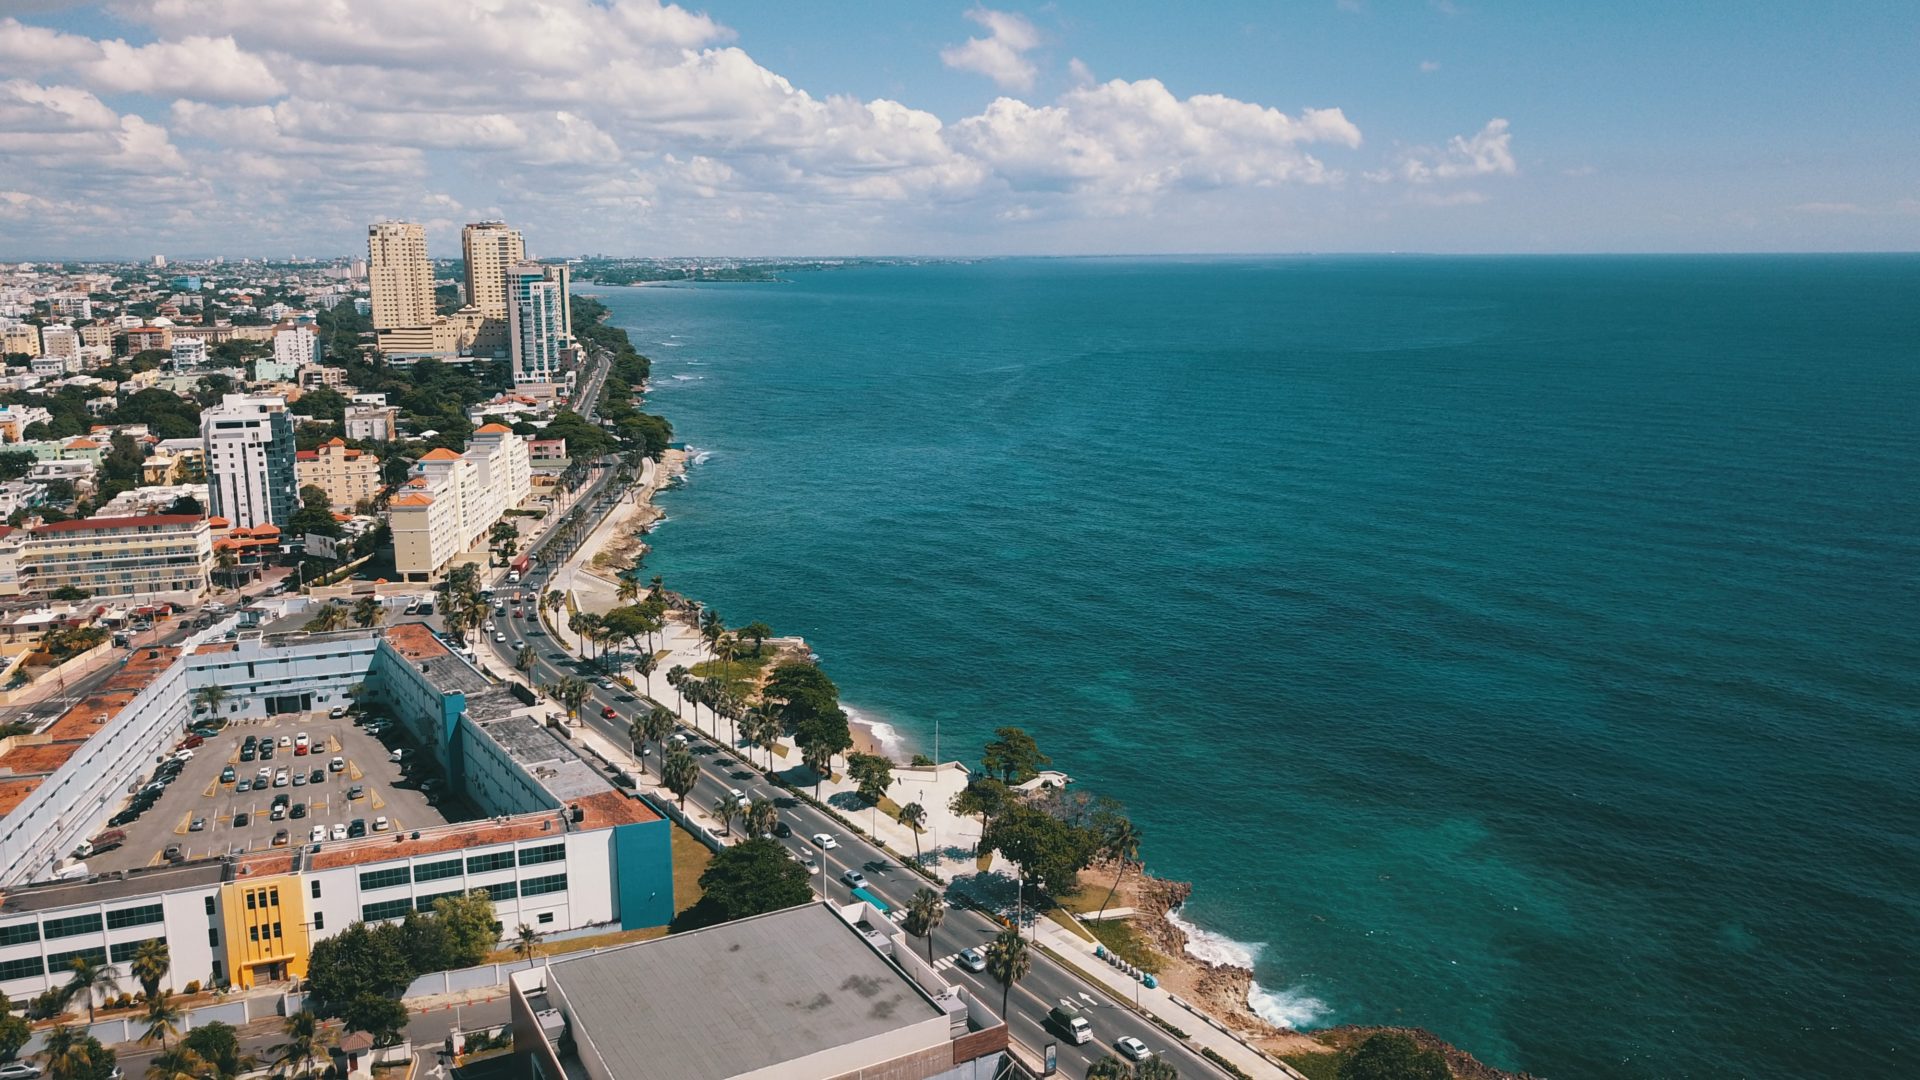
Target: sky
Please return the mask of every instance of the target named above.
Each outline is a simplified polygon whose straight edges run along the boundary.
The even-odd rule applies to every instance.
[[[363,251],[366,224],[390,217],[425,222],[434,255],[456,255],[462,222],[502,218],[522,228],[533,255],[725,256],[1425,252],[1875,251],[1920,249],[1920,2],[1544,4],[1466,0],[1213,0],[1203,3],[1073,0],[976,6],[932,0],[737,0],[685,7],[648,0],[126,0],[103,4],[0,0],[0,258],[327,256]]]

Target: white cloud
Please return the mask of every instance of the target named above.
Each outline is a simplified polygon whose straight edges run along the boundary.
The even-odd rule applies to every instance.
[[[1512,175],[1518,170],[1511,149],[1511,135],[1507,119],[1494,118],[1471,137],[1453,136],[1443,150],[1415,150],[1404,156],[1396,173],[1400,179],[1417,184],[1491,175]],[[1376,179],[1395,174],[1374,173],[1369,176]]]
[[[1040,35],[1030,21],[1017,14],[976,7],[966,13],[966,17],[987,28],[990,36],[970,38],[965,43],[940,50],[941,60],[949,67],[984,75],[1004,88],[1026,91],[1031,89],[1036,81],[1037,69],[1024,55],[1040,45]]]
[[[1093,71],[1085,62],[1077,57],[1069,59],[1068,70],[1070,78],[1075,86],[1083,87],[1090,85],[1096,81]]]
[[[136,92],[219,101],[265,101],[285,94],[286,88],[260,57],[242,51],[232,36],[215,37],[193,36],[136,47],[117,40],[101,42],[99,58],[74,65],[74,70],[92,86],[107,92]]]

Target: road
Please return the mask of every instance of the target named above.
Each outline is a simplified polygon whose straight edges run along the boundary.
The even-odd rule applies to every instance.
[[[1186,1077],[1218,1077],[1219,1070],[1170,1035],[1037,950],[1030,974],[1011,988],[1007,1010],[1013,1038],[1036,1050],[1057,1042],[1062,1073],[1081,1077],[1092,1062],[1110,1053],[1114,1040],[1129,1034],[1164,1056]],[[814,883],[830,900],[850,901],[850,888],[839,879],[844,870],[857,869],[867,877],[869,890],[895,909],[904,909],[911,894],[930,883],[811,804],[774,785],[761,773],[699,735],[693,747],[702,775],[688,799],[698,806],[708,806],[732,789],[772,801],[794,834],[779,843],[820,857],[821,870]],[[998,1016],[1003,988],[985,973],[973,973],[947,961],[965,948],[985,945],[1001,928],[976,910],[951,907],[932,937],[932,954],[946,979],[967,987],[971,998]],[[528,675],[537,686],[576,672],[570,659],[554,661],[567,650],[546,634],[529,606],[521,619],[495,617],[510,640],[488,643],[511,668],[514,638],[534,644],[537,658]],[[594,687],[591,701],[582,706],[583,720],[621,747],[628,744],[627,722],[647,699],[619,690],[610,692]],[[1096,1037],[1077,1047],[1042,1022],[1047,1012],[1061,998],[1075,1001],[1089,1019]],[[835,836],[838,847],[822,851],[806,838],[822,832]],[[547,568],[537,568],[521,588],[536,592],[543,584]],[[599,714],[604,706],[614,707],[620,719],[605,720]],[[909,937],[909,942],[925,957],[927,942]],[[804,768],[789,771],[798,784],[805,786]]]

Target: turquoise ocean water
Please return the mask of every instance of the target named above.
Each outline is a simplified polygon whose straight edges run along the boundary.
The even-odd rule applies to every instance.
[[[1252,958],[1263,1012],[1286,1023],[1417,1023],[1498,1064],[1556,1077],[1913,1076],[1920,969],[1920,258],[1023,260],[817,272],[774,286],[594,288],[657,366],[652,403],[704,457],[674,494],[648,567],[737,623],[758,619],[810,639],[851,705],[919,748],[970,758],[994,725],[1023,725],[1085,786],[1123,798],[1143,828],[1152,871],[1198,884],[1184,915],[1212,955]]]

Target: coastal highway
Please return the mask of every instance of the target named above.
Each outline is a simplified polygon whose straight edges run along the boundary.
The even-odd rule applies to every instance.
[[[1111,1052],[1115,1039],[1131,1034],[1177,1067],[1182,1077],[1220,1077],[1225,1074],[1170,1035],[1036,949],[1030,974],[1013,986],[1007,1012],[1013,1038],[1036,1051],[1057,1042],[1062,1075],[1081,1077],[1091,1063]],[[914,890],[934,884],[900,865],[896,857],[854,834],[824,812],[771,783],[758,769],[749,766],[699,735],[692,747],[702,775],[688,800],[704,808],[736,786],[750,797],[770,799],[794,834],[781,842],[794,851],[809,851],[821,860],[813,886],[835,901],[848,902],[850,891],[839,874],[856,868],[868,878],[868,889],[896,909],[904,909]],[[533,644],[537,658],[528,676],[537,686],[576,672],[565,649],[546,634],[529,606],[523,618],[496,617],[496,625],[509,635],[506,643],[485,642],[511,667],[514,638]],[[931,938],[935,961],[946,961],[965,948],[985,945],[1000,927],[972,909],[951,907]],[[606,692],[595,687],[590,701],[582,706],[582,719],[619,746],[628,746],[627,723],[647,699],[620,691]],[[1061,998],[1080,1004],[1096,1035],[1091,1042],[1076,1046],[1044,1024],[1046,1012]],[[1000,1010],[1001,986],[985,973],[972,973],[952,963],[940,963],[943,977],[967,987],[971,998],[996,1016]],[[835,850],[817,850],[807,838],[822,832],[833,834],[839,845]],[[535,592],[544,585],[545,569],[540,567],[520,588]],[[927,941],[909,936],[908,943],[925,958]],[[789,772],[796,785],[806,785],[805,769],[797,767]],[[599,716],[602,706],[613,706],[620,718],[608,721]],[[657,766],[657,754],[648,759],[649,768]]]

